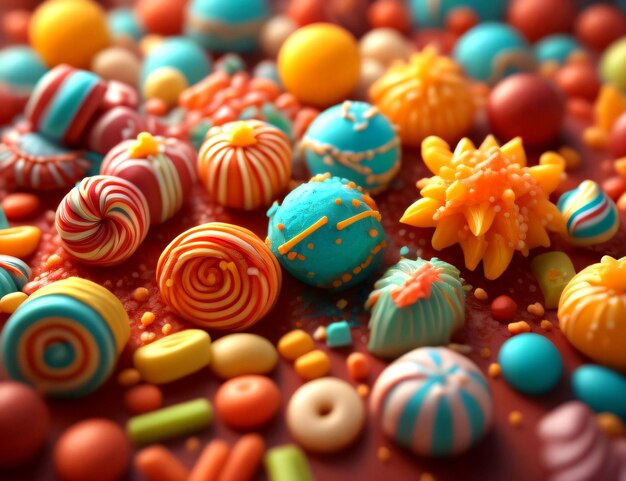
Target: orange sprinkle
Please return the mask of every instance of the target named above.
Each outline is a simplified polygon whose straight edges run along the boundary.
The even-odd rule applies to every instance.
[[[354,268],[353,271],[354,274],[359,274],[361,272],[362,268],[359,266],[358,266]]]
[[[474,297],[480,301],[484,301],[488,300],[488,294],[484,289],[480,288],[476,288],[474,291]]]
[[[355,207],[357,207],[361,205],[361,204],[358,200],[354,199],[352,201],[352,205]]]
[[[527,312],[538,317],[542,317],[545,313],[545,309],[543,305],[539,302],[535,302],[535,303],[528,306],[527,307]]]
[[[575,169],[579,167],[581,163],[581,157],[578,151],[572,148],[567,146],[562,146],[564,147],[559,148],[559,154],[564,158],[566,165],[566,170],[570,171]]]
[[[369,396],[370,390],[369,386],[366,384],[359,384],[356,389],[357,392],[359,396],[363,398],[367,398]]]
[[[287,256],[288,260],[292,261],[297,257],[297,253],[292,251],[293,252],[289,252]]]
[[[340,245],[342,243],[342,239],[341,238],[337,238],[339,239],[336,239],[335,243],[338,245]]]
[[[521,425],[523,421],[523,416],[521,412],[516,410],[510,412],[508,417],[508,421],[511,426],[516,428],[521,426]]]
[[[342,230],[351,225],[361,220],[369,217],[373,217],[379,221],[380,221],[381,217],[380,212],[371,210],[369,211],[365,211],[348,218],[342,221],[338,222],[336,226],[338,230]]]
[[[278,247],[278,252],[283,255],[290,251],[293,247],[310,235],[323,226],[328,222],[328,216],[323,216],[323,217],[285,243]]]
[[[617,173],[622,177],[626,177],[626,157],[622,157],[615,160],[614,164],[614,168]]]
[[[314,245],[313,243],[309,243],[308,242],[307,247],[309,250],[313,250],[314,249]]]
[[[480,354],[483,359],[488,359],[490,356],[491,358],[491,351],[488,347],[484,347],[480,350]]]
[[[278,224],[277,224],[276,228],[280,231],[284,230],[285,227],[284,224],[280,223]]]
[[[509,323],[507,327],[509,332],[514,335],[517,334],[529,332],[531,331],[530,325],[525,321],[519,321],[517,322]]]
[[[336,307],[340,309],[344,309],[348,304],[348,301],[345,299],[341,299],[337,301],[336,306]]]
[[[171,324],[169,323],[167,323],[163,325],[161,330],[164,335],[166,335],[170,334],[173,328]]]
[[[562,276],[562,274],[560,270],[556,268],[552,268],[548,271],[547,276],[548,280],[554,281],[559,280]]]
[[[342,276],[342,280],[344,283],[348,282],[352,279],[352,275],[345,273]]]
[[[141,380],[141,375],[138,370],[133,368],[129,368],[123,370],[119,373],[117,378],[118,382],[121,386],[127,387],[132,386],[138,384]]]
[[[298,254],[297,257],[298,260],[303,261],[307,258],[304,255],[300,254]]]
[[[377,450],[377,459],[381,462],[386,463],[384,462],[390,461],[389,460],[391,456],[391,452],[388,448],[384,446],[380,446]]]
[[[499,364],[497,363],[491,363],[488,368],[488,373],[489,377],[494,378],[496,378],[500,376],[501,372],[501,368]]]
[[[596,127],[587,127],[583,132],[583,142],[589,147],[595,149],[604,149],[608,144],[608,135],[605,131],[600,128]]]
[[[545,319],[541,321],[540,326],[543,329],[547,331],[551,331],[553,327],[553,325],[551,321]]]
[[[333,280],[332,286],[335,287],[340,287],[341,285],[341,281],[337,280],[335,280],[334,282]]]
[[[141,318],[141,324],[144,326],[148,326],[152,324],[153,323],[155,319],[155,315],[151,311],[147,311],[146,313],[145,311]]]
[[[57,254],[53,254],[48,257],[48,258],[45,263],[46,268],[53,268],[60,265],[62,262],[62,258]]]
[[[149,292],[147,288],[143,287],[138,287],[133,291],[132,296],[134,300],[138,302],[142,302],[146,300],[149,296]]]
[[[612,438],[616,438],[623,437],[626,433],[626,427],[619,417],[611,413],[605,412],[597,414],[597,421],[600,428],[608,437]]]
[[[375,229],[371,229],[369,232],[370,237],[374,237],[373,238],[377,236],[378,235],[378,231]]]
[[[335,204],[339,205],[343,203],[342,202],[340,198],[338,198],[334,200]]]

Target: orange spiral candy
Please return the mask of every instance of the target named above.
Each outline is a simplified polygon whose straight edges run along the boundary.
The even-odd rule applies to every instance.
[[[227,207],[250,210],[268,206],[287,188],[291,176],[292,150],[288,137],[284,132],[268,123],[257,120],[231,122],[222,126],[214,127],[209,130],[198,157],[198,171],[200,179],[215,201]]]
[[[278,262],[270,250],[260,238],[246,228],[224,223],[208,223],[190,229],[175,238],[163,251],[158,262],[156,276],[162,299],[174,311],[183,318],[203,328],[225,330],[240,330],[250,327],[267,314],[276,302],[282,284],[282,274]]]
[[[117,177],[100,175],[85,178],[65,196],[57,208],[55,224],[65,249],[70,256],[87,265],[110,266],[122,263],[134,253],[147,235],[150,216],[146,199],[139,189],[129,182]]]

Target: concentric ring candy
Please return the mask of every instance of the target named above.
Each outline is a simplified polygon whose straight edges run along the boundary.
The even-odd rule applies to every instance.
[[[57,208],[56,217],[56,227],[66,251],[74,258],[85,264],[103,266],[112,266],[122,263],[134,253],[145,238],[149,228],[149,213],[147,201],[139,189],[126,180],[111,176],[92,176],[84,179],[66,195]]]
[[[18,308],[5,325],[1,342],[3,363],[11,379],[32,385],[47,395],[62,397],[79,397],[94,391],[108,378],[115,366],[117,358],[128,340],[130,333],[128,317],[119,299],[105,288],[86,279],[72,277],[48,285],[35,292]]]
[[[597,183],[586,179],[576,188],[563,194],[556,205],[566,221],[567,236],[571,243],[578,246],[584,246],[598,244],[609,240],[615,235],[619,228],[619,218],[616,205]]]
[[[11,293],[21,291],[26,283],[28,282],[31,275],[31,269],[27,264],[18,258],[12,256],[0,255],[0,298]]]
[[[165,303],[183,318],[204,328],[226,330],[240,330],[251,326],[268,313],[273,306],[280,291],[282,276],[278,262],[264,242],[249,230],[238,226],[221,223],[208,223],[188,230],[180,235],[167,246],[159,258],[156,276],[161,295]]]
[[[287,186],[291,177],[291,146],[287,135],[282,131],[265,122],[256,120],[248,120],[229,123],[219,127],[214,127],[209,130],[198,157],[198,170],[200,179],[210,194],[218,203],[230,207],[251,210],[269,205]]]
[[[75,69],[67,65],[59,65],[50,71],[37,83],[26,107],[25,115],[35,130],[49,138],[64,144],[73,145],[78,143],[89,122],[97,112],[105,95],[107,87],[104,81],[96,75],[90,72]]]
[[[122,178],[134,184],[146,197],[150,212],[150,220],[153,225],[162,223],[174,216],[181,208],[186,194],[196,180],[195,166],[196,158],[195,150],[188,144],[175,138],[153,137],[150,133],[143,132],[135,139],[122,142],[115,147],[106,155],[101,166],[101,174],[114,176]]]
[[[492,399],[485,377],[477,366],[464,356],[444,347],[423,347],[411,351],[388,366],[381,374],[373,387],[370,403],[372,414],[380,423],[384,433],[401,445],[420,455],[437,457],[459,454],[466,451],[478,442],[491,426],[492,418]]]
[[[9,188],[19,187],[40,190],[47,190],[68,188],[84,177],[91,165],[91,161],[79,151],[71,151],[55,144],[36,132],[24,132],[18,129],[10,129],[4,135],[0,144],[0,176]]]

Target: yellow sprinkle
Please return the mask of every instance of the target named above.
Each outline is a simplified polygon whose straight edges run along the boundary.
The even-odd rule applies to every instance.
[[[509,323],[507,327],[509,332],[514,335],[517,334],[529,332],[531,331],[530,325],[525,321],[521,321],[517,322]]]
[[[343,309],[348,305],[348,301],[345,299],[341,299],[337,301],[336,306],[339,309]]]
[[[545,319],[541,321],[540,326],[543,329],[547,331],[551,331],[553,327],[553,325],[551,321]]]
[[[235,123],[230,134],[230,141],[231,145],[238,147],[244,147],[255,144],[257,140],[252,127],[244,121],[239,122]]]
[[[167,323],[163,325],[161,330],[164,335],[166,335],[170,334],[173,328],[171,324],[169,323]]]
[[[388,462],[391,456],[391,452],[388,447],[382,446],[377,449],[377,459],[381,462],[383,463]]]
[[[143,287],[138,287],[133,291],[132,296],[134,300],[138,302],[142,302],[146,300],[149,296],[149,292],[147,288]]]
[[[501,372],[501,368],[499,364],[497,363],[491,363],[488,368],[488,376],[492,378],[496,378],[500,376]]]
[[[117,378],[118,382],[121,386],[127,387],[132,386],[138,384],[141,380],[141,375],[138,370],[133,368],[129,368],[123,370],[119,373]]]
[[[523,416],[521,412],[516,410],[510,412],[508,417],[508,421],[511,426],[516,428],[521,426],[521,425],[523,421]]]
[[[369,386],[366,384],[359,384],[356,389],[356,390],[358,394],[361,398],[366,398],[369,396],[370,390]]]
[[[483,359],[488,359],[491,355],[491,351],[488,347],[484,347],[480,350],[480,354]]]
[[[62,262],[62,258],[57,254],[53,254],[48,257],[48,258],[45,263],[45,266],[50,269],[60,265]]]
[[[147,311],[142,316],[140,321],[143,326],[147,326],[151,325],[154,321],[155,317],[154,313]]]
[[[480,301],[484,301],[488,300],[488,293],[482,288],[476,288],[474,291],[474,297]]]

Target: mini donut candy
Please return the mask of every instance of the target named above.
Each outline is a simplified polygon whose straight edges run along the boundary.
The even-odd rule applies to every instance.
[[[195,169],[196,153],[189,144],[174,138],[156,137],[144,132],[139,134],[137,139],[124,141],[112,149],[105,157],[101,166],[101,175],[111,175],[122,178],[136,185],[145,196],[148,201],[150,212],[150,220],[153,225],[162,223],[174,216],[181,209],[187,193],[192,186],[196,179]]]
[[[306,383],[295,392],[289,401],[286,411],[286,420],[289,430],[296,441],[306,449],[314,452],[329,453],[340,451],[350,445],[356,438],[362,430],[365,420],[365,410],[361,399],[354,388],[346,382],[337,378],[323,378]]]
[[[112,266],[122,263],[134,253],[146,236],[149,226],[149,216],[148,205],[144,196],[139,189],[126,180],[111,176],[92,176],[84,179],[66,195],[57,208],[55,224],[63,245],[70,256],[85,264],[103,266]]]
[[[3,363],[11,379],[29,384],[49,396],[66,397],[77,397],[86,395],[98,388],[112,373],[117,359],[129,338],[130,332],[128,317],[120,300],[104,287],[83,278],[71,277],[50,284],[33,293],[11,316],[4,327],[1,345]]]
[[[282,276],[278,262],[264,242],[246,228],[224,223],[208,223],[187,230],[172,241],[161,254],[157,266],[156,277],[162,299],[174,311],[188,321],[205,328],[224,330],[241,330],[251,326],[268,313],[276,301],[281,286]]]

